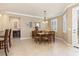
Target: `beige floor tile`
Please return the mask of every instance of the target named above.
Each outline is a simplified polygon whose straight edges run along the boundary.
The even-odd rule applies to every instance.
[[[72,47],[70,47],[65,44],[61,41],[56,39],[56,41],[54,44],[53,42],[49,44],[48,43],[44,43],[40,44],[36,43],[31,39],[22,40],[18,39],[12,39],[12,48],[10,48],[9,56],[78,56],[79,54],[79,49]],[[0,55],[3,56],[5,55],[3,50],[0,50]]]

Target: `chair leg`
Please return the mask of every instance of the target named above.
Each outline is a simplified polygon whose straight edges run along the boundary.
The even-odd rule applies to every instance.
[[[35,40],[35,43],[37,43],[37,40]]]
[[[5,51],[5,55],[8,56],[6,47],[4,50]]]
[[[42,42],[42,39],[39,39],[39,44],[43,43]]]
[[[55,42],[55,38],[53,38],[53,42]]]
[[[11,49],[11,39],[9,37],[9,46]]]
[[[53,42],[55,42],[55,34],[53,37]]]
[[[7,48],[6,48],[9,53],[9,48],[7,44]]]

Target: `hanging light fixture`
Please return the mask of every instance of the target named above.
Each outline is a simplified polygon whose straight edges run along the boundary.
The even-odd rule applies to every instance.
[[[46,16],[46,11],[44,11],[44,20],[41,22],[45,24],[46,23],[48,23]]]

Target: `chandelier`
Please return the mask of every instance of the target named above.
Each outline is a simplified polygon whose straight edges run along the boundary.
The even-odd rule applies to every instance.
[[[46,23],[48,23],[46,16],[46,11],[44,11],[44,20],[41,22],[45,24]]]

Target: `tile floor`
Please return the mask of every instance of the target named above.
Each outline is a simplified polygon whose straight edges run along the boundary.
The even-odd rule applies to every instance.
[[[79,56],[79,49],[72,47],[67,46],[66,44],[61,41],[57,39],[56,38],[56,42],[54,43],[49,44],[47,43],[37,44],[31,39],[21,40],[17,39],[13,39],[12,41],[13,43],[12,44],[12,48],[10,48],[10,51],[8,55],[11,56]],[[0,56],[5,56],[5,55],[3,50],[0,50]]]

